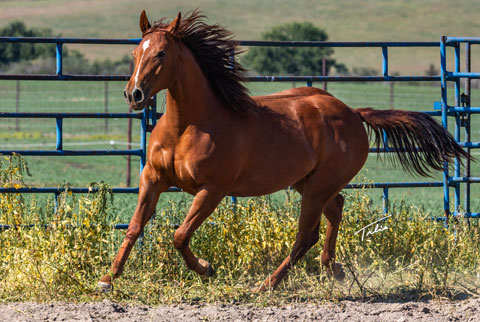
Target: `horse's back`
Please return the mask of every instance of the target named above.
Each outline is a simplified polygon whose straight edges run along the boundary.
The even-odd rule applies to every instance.
[[[331,119],[334,118],[351,119],[361,121],[355,112],[340,100],[328,92],[318,88],[312,87],[301,87],[286,90],[268,95],[260,96],[254,96],[253,98],[259,106],[290,118],[295,121],[299,122],[306,121],[313,122],[315,129],[323,122],[325,118]]]
[[[359,129],[363,127],[361,119],[353,110],[340,100],[324,90],[312,87],[302,87],[300,88],[295,88],[264,96],[257,96],[253,97],[259,106],[285,116],[293,121],[299,122],[305,126],[309,126],[314,130],[318,130],[322,127],[331,125],[335,120],[342,120],[345,125]]]
[[[285,90],[267,95],[261,96],[254,96],[253,99],[258,102],[269,101],[281,99],[285,99],[300,98],[308,96],[318,95],[322,95],[334,97],[331,94],[324,90],[318,88],[312,87],[300,87],[298,88],[294,88]]]

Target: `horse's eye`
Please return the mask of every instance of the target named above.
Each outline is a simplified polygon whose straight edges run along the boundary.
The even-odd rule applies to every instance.
[[[159,52],[158,52],[156,56],[159,58],[161,58],[165,57],[165,51],[161,51]]]

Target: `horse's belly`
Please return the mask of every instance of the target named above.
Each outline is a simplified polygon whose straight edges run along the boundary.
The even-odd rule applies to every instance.
[[[253,163],[247,168],[243,170],[240,174],[231,190],[230,194],[236,196],[255,196],[269,194],[288,187],[300,181],[314,168],[315,164],[314,160],[299,157],[298,159],[289,155],[281,159],[272,160],[272,162]]]

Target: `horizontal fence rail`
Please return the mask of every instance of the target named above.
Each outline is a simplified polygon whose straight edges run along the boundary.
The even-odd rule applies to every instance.
[[[480,113],[480,107],[460,105],[459,79],[480,79],[480,73],[460,72],[459,65],[459,44],[464,42],[469,56],[471,44],[480,44],[480,38],[472,38],[442,37],[440,42],[329,42],[307,41],[234,41],[239,46],[309,47],[380,48],[382,57],[382,73],[377,76],[329,76],[325,75],[299,76],[255,76],[245,77],[246,81],[255,82],[304,82],[310,87],[315,82],[441,82],[442,102],[437,103],[434,111],[424,111],[429,115],[442,117],[442,126],[447,127],[447,117],[452,116],[456,118],[455,137],[458,142],[469,151],[474,148],[480,148],[480,142],[471,142],[468,135],[463,143],[459,140],[460,114],[469,114]],[[161,114],[156,112],[156,101],[154,98],[151,105],[142,112],[136,113],[10,113],[0,112],[0,118],[56,118],[57,136],[56,150],[45,151],[27,150],[0,150],[0,154],[47,155],[59,156],[64,155],[135,155],[141,157],[141,170],[146,163],[146,133],[152,129]],[[63,150],[63,131],[62,122],[64,118],[113,118],[138,119],[141,123],[141,148],[132,150]],[[63,75],[63,44],[119,45],[137,45],[142,39],[55,38],[51,37],[38,38],[34,37],[0,37],[0,43],[46,43],[55,44],[56,58],[56,73],[52,75],[26,74],[0,74],[0,80],[74,81],[127,81],[131,75]],[[434,76],[398,76],[388,75],[388,48],[403,48],[439,48],[441,55],[441,74]],[[448,167],[445,167],[443,181],[422,182],[355,183],[347,185],[346,189],[370,188],[375,189],[383,189],[384,213],[388,214],[388,201],[389,189],[394,188],[427,187],[444,187],[444,196],[445,218],[439,218],[448,222],[448,215],[450,214],[449,187],[455,188],[455,207],[454,214],[459,214],[459,184],[464,183],[468,188],[471,183],[480,183],[480,178],[471,177],[469,170],[470,161],[467,161],[467,172],[463,177],[460,173],[459,160],[455,160],[455,176],[449,176]],[[26,187],[17,189],[13,188],[0,188],[0,193],[52,193],[56,196],[66,190],[75,193],[97,192],[96,188],[32,188]],[[446,46],[455,48],[455,71],[446,71]],[[447,81],[455,82],[456,105],[447,106]],[[470,211],[469,203],[470,197],[468,189],[466,195],[466,208],[465,217],[478,218],[479,214]],[[113,193],[138,193],[138,188],[112,188]],[[387,145],[383,148],[372,148],[369,152],[396,152],[395,148]],[[119,224],[116,228],[125,229],[129,225]],[[169,191],[182,191],[173,186]],[[471,96],[468,88],[467,96]]]
[[[250,82],[326,82],[385,82],[422,82],[426,81],[431,82],[438,82],[441,80],[440,76],[249,76],[244,79]],[[0,80],[33,80],[56,81],[128,81],[131,77],[128,75],[65,75],[61,74],[55,75],[40,75],[4,74],[0,76]]]
[[[143,119],[143,113],[35,113],[29,112],[25,113],[5,112],[0,112],[0,118],[28,118],[26,119],[34,118],[80,118],[78,119],[87,118],[122,118]],[[161,116],[159,114],[158,118]]]
[[[420,48],[429,47],[433,48],[441,46],[439,42],[334,42],[312,41],[234,41],[240,46],[296,47],[339,47],[362,48],[382,48],[382,65],[383,67],[382,76],[260,76],[246,77],[246,81],[257,82],[289,82],[293,81],[314,82],[322,82],[326,81],[333,82],[362,82],[366,81],[373,82],[402,81],[410,82],[415,81],[441,81],[441,76],[392,76],[388,75],[388,48],[410,48],[415,47]],[[125,81],[129,79],[130,75],[63,75],[62,48],[63,44],[93,44],[116,45],[137,45],[142,39],[107,39],[85,38],[60,38],[46,37],[42,38],[30,37],[0,37],[0,43],[4,42],[13,43],[47,43],[56,44],[57,70],[56,75],[23,75],[19,74],[11,75],[0,75],[0,79],[9,80],[40,80],[87,81]]]

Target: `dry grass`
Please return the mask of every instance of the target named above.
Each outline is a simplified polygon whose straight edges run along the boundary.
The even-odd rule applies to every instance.
[[[41,207],[34,201],[27,205],[20,194],[0,194],[0,222],[18,226],[0,233],[0,301],[88,301],[109,298],[150,304],[188,302],[256,303],[260,305],[305,301],[316,302],[348,298],[417,296],[454,297],[459,294],[479,294],[478,276],[480,229],[475,222],[469,227],[462,220],[447,229],[438,223],[426,219],[417,209],[401,204],[394,207],[392,216],[379,225],[386,229],[363,238],[356,232],[382,216],[361,190],[347,196],[346,208],[338,243],[338,261],[344,263],[347,274],[346,282],[339,283],[326,278],[320,264],[320,246],[314,247],[285,280],[275,292],[256,294],[251,291],[287,256],[295,237],[300,198],[289,192],[285,204],[278,206],[271,203],[268,197],[243,202],[234,207],[227,201],[221,204],[206,224],[201,227],[192,241],[192,247],[198,255],[209,260],[216,268],[216,276],[211,279],[201,278],[187,269],[171,242],[174,231],[172,224],[180,220],[178,213],[184,214],[188,205],[173,203],[147,226],[141,247],[134,247],[122,278],[117,281],[113,293],[101,294],[96,291],[96,281],[106,271],[124,234],[111,229],[115,212],[108,187],[99,183],[100,193],[77,197],[64,192],[55,213],[51,203]],[[21,176],[27,168],[23,160],[17,156],[7,160],[2,160],[1,171],[2,186],[22,186]],[[322,237],[325,229],[322,225]]]

